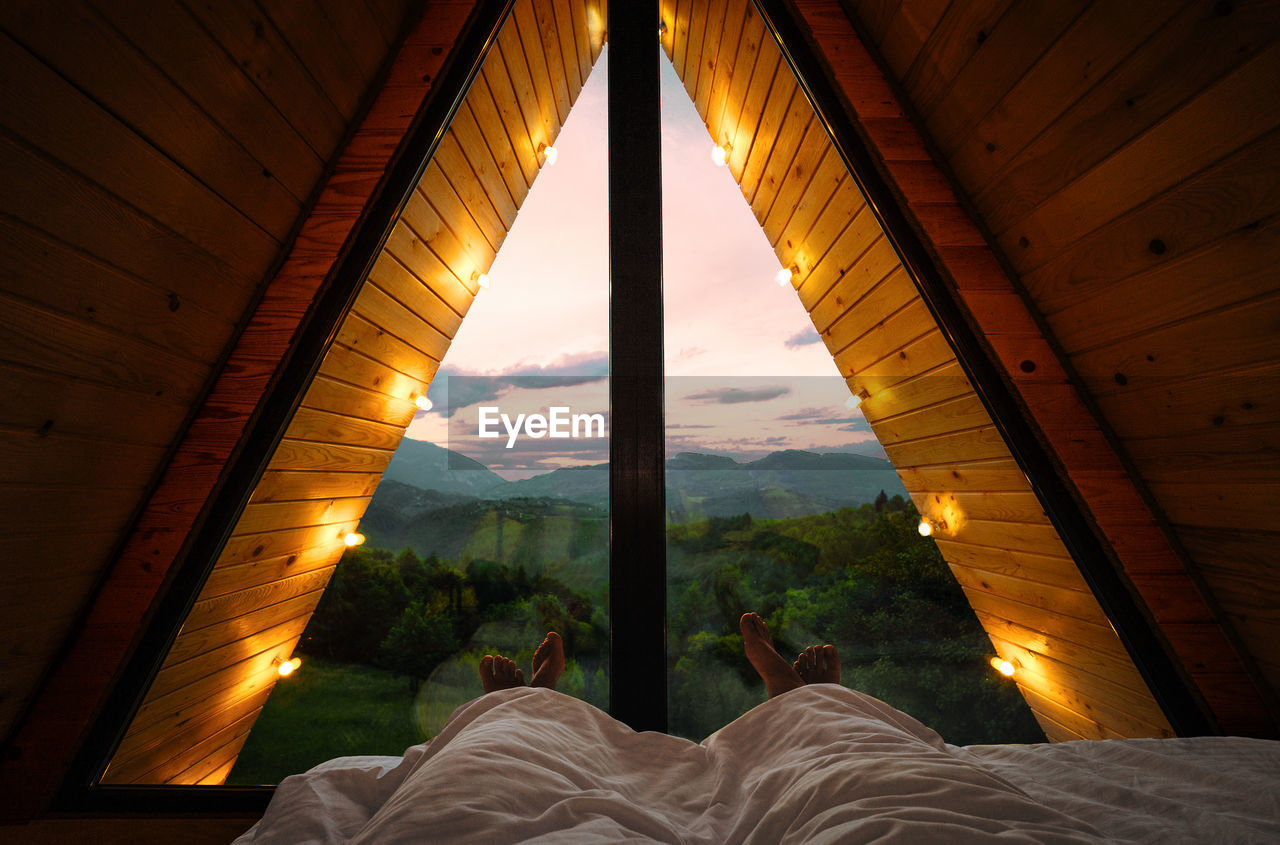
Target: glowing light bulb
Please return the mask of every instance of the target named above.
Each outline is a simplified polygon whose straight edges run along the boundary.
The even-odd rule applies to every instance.
[[[792,282],[793,272],[791,269],[783,268],[776,273],[774,279],[781,286],[786,286]]]
[[[921,536],[930,536],[933,532],[933,526],[926,520],[922,519],[918,526],[918,531]]]
[[[543,157],[545,164],[554,165],[558,158],[558,152],[554,146],[551,146],[544,142],[540,142],[538,151]]]
[[[1011,677],[1015,672],[1015,667],[1011,662],[1004,660],[999,657],[992,657],[989,662],[992,667],[1006,677]]]
[[[301,666],[301,659],[296,657],[289,660],[284,661],[279,664],[277,668],[278,673],[283,677],[291,674]]]
[[[667,25],[664,20],[660,19],[659,26],[658,30],[660,38],[665,35],[668,29]]]
[[[354,532],[349,532],[344,537],[344,542],[347,547],[354,547],[363,544],[366,539],[362,533]]]
[[[433,406],[432,401],[424,394],[416,394],[413,400],[417,408],[424,411],[430,410]]]
[[[490,283],[488,275],[482,273],[477,275],[475,280],[479,287],[486,290],[490,288]]]
[[[729,152],[727,144],[723,146],[717,145],[712,147],[711,154],[712,161],[718,166],[724,167],[727,162]]]
[[[869,393],[864,389],[860,389],[845,402],[845,406],[851,409],[859,408],[864,401],[869,397]]]

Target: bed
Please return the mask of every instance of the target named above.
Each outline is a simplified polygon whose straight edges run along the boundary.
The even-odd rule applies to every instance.
[[[681,843],[880,842],[1280,842],[1280,742],[1214,737],[1167,740],[1122,740],[1015,746],[952,747],[921,723],[875,699],[831,684],[813,684],[771,699],[698,744],[663,734],[634,732],[587,704],[549,690],[522,688],[491,693],[460,707],[437,737],[396,757],[344,757],[282,781],[264,817],[236,842],[677,842]]]

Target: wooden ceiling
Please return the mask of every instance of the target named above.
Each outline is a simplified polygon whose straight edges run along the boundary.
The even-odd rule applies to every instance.
[[[1276,145],[1280,129],[1280,101],[1274,81],[1280,68],[1280,9],[1268,2],[1112,3],[1057,4],[1052,9],[1012,2],[940,3],[859,2],[847,4],[867,43],[879,53],[937,154],[1000,253],[1164,531],[1153,536],[1124,523],[1130,508],[1121,502],[1093,505],[1095,518],[1112,539],[1136,588],[1218,714],[1241,732],[1274,733],[1280,677],[1280,536],[1268,517],[1280,481],[1277,418],[1280,304],[1274,219],[1280,207]],[[1172,578],[1191,578],[1220,627],[1217,633],[1194,622],[1166,588]],[[1142,567],[1162,541],[1174,554],[1148,577]],[[1040,412],[1037,420],[1046,431],[1054,426],[1050,413]],[[1227,678],[1233,661],[1251,674]],[[1252,697],[1269,715],[1245,705]],[[1091,479],[1077,472],[1082,490]]]
[[[1266,515],[1280,481],[1275,409],[1278,326],[1274,242],[1277,13],[1269,3],[1071,3],[1052,8],[1003,0],[926,3],[800,2],[801,18],[856,26],[925,137],[901,142],[952,177],[1075,382],[1118,456],[1172,551],[1239,653],[1211,642],[1226,663],[1246,666],[1273,715],[1278,672],[1276,537]],[[303,16],[290,4],[236,2],[211,8],[100,2],[49,11],[42,2],[7,3],[0,12],[5,66],[22,85],[5,87],[4,310],[0,370],[10,397],[0,422],[7,448],[1,604],[7,634],[0,718],[7,732],[67,640],[273,267],[284,253],[400,34],[418,15],[413,3],[367,0],[369,15],[351,15],[352,4],[320,0]],[[1051,738],[1167,733],[1155,705],[878,230],[747,0],[664,2],[664,45],[715,139],[731,143],[729,166],[784,264],[797,266],[798,294],[854,387],[872,394],[863,406],[921,509],[951,518],[939,543],[1001,653],[1019,659],[1023,690]],[[193,662],[170,657],[161,704],[147,711],[146,745],[184,718],[181,704],[217,689],[249,693],[218,698],[203,757],[186,750],[134,755],[131,765],[170,779],[217,780],[264,692],[240,687],[290,641],[332,565],[332,538],[357,517],[406,417],[408,393],[425,386],[473,292],[470,270],[486,268],[534,174],[539,132],[553,137],[585,73],[582,32],[602,22],[584,2],[524,2],[498,44],[505,74],[485,67],[482,99],[469,98],[287,436],[183,636],[214,668],[201,685]],[[1228,716],[1239,675],[1226,672],[1215,689],[1213,663],[1191,667]],[[1200,636],[1160,602],[1159,583],[1136,586],[1171,635]],[[919,167],[904,196],[951,190]],[[573,38],[548,38],[545,17],[574,21]],[[1092,509],[1114,529],[1133,508]],[[423,340],[405,340],[416,320],[431,325]],[[235,664],[244,672],[227,682],[217,669]],[[524,56],[528,80],[511,68]]]
[[[17,1],[0,4],[0,60],[4,67],[0,242],[5,270],[0,287],[0,387],[6,395],[0,425],[4,454],[0,496],[6,517],[0,531],[0,612],[8,643],[0,660],[0,734],[7,735],[76,625],[262,286],[310,205],[324,174],[411,19],[412,1],[320,2],[307,9],[292,3],[161,4],[134,2],[45,3]]]
[[[602,48],[604,9],[595,0],[519,0],[400,216],[249,501],[105,775],[105,783],[222,783],[279,676],[274,666],[289,658],[345,547],[342,538],[355,529],[416,408],[413,397],[425,392],[479,289],[476,278],[489,269],[578,94]]]

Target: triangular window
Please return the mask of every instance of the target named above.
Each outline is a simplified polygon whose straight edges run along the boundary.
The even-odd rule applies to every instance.
[[[903,627],[844,625],[885,601],[909,603],[921,596],[889,590],[886,572],[922,567],[958,580],[1002,661],[1010,663],[1040,725],[1055,736],[1085,735],[1092,731],[1084,703],[1095,698],[1099,680],[1042,652],[1031,619],[1056,612],[1102,629],[1106,621],[895,249],[753,5],[737,2],[664,4],[660,42],[774,256],[760,272],[732,284],[755,285],[774,276],[799,297],[797,327],[783,338],[808,349],[824,343],[837,374],[805,377],[834,382],[838,425],[873,430],[913,503],[898,498],[885,464],[865,470],[884,473],[885,496],[839,517],[840,495],[829,496],[831,509],[787,516],[784,509],[738,521],[691,494],[668,500],[668,512],[681,515],[672,550],[697,532],[773,571],[706,579],[707,561],[698,562],[668,583],[677,614],[682,590],[722,598],[714,624],[693,621],[672,647],[713,661],[734,643],[722,629],[739,606],[762,602],[791,646],[811,638],[836,640],[866,666],[858,682],[891,699],[891,663],[912,663],[918,675],[946,673],[946,663],[915,663],[945,640],[886,656],[886,643],[908,636]],[[328,351],[106,771],[103,784],[211,784],[224,782],[320,599],[348,542],[359,543],[360,523],[403,435],[484,283],[538,172],[555,153],[556,137],[603,46],[603,9],[582,0],[525,0],[517,2]],[[366,555],[369,573],[391,573],[405,590],[427,581],[431,589],[412,594],[374,648],[381,649],[398,625],[405,644],[441,638],[448,626],[440,596],[460,612],[481,585],[511,592],[514,604],[540,595],[501,570],[523,546],[510,535],[522,523],[496,506],[485,510],[489,547],[459,570],[419,554]],[[822,535],[842,529],[855,538],[894,534],[892,560],[876,560],[843,578]],[[760,384],[733,385],[723,370],[706,390],[668,384],[668,396],[761,391]],[[686,732],[697,733],[742,709],[735,689],[718,708],[690,718]],[[597,700],[609,667],[598,660],[578,691]],[[680,657],[671,654],[671,713],[679,720]],[[765,453],[758,471],[774,479],[797,468]],[[903,526],[932,534],[938,546],[907,545]],[[668,362],[696,347],[668,334]],[[961,660],[993,684],[978,649]],[[568,531],[587,532],[585,514],[570,514]],[[1164,731],[1158,712],[1134,733]],[[570,614],[561,621],[597,625],[595,614]],[[723,300],[739,295],[729,286],[714,293]],[[811,453],[809,440],[785,443]],[[818,403],[790,412],[823,411]]]

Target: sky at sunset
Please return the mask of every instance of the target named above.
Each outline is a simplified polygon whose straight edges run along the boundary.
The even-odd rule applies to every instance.
[[[665,55],[662,64],[665,343],[668,452],[715,452],[748,461],[784,447],[842,452],[873,438],[859,412],[845,406],[849,393],[793,290],[774,281],[779,263],[728,169],[713,164],[711,138]],[[550,406],[570,407],[574,413],[607,412],[608,327],[607,49],[580,94],[556,143],[558,162],[543,168],[490,272],[490,288],[479,293],[451,346],[429,393],[435,408],[418,414],[407,433],[467,454],[512,477],[565,466],[607,461],[607,441],[538,440],[509,451],[502,447],[508,438],[477,439],[479,406],[497,406],[514,421],[518,413],[546,413]]]

